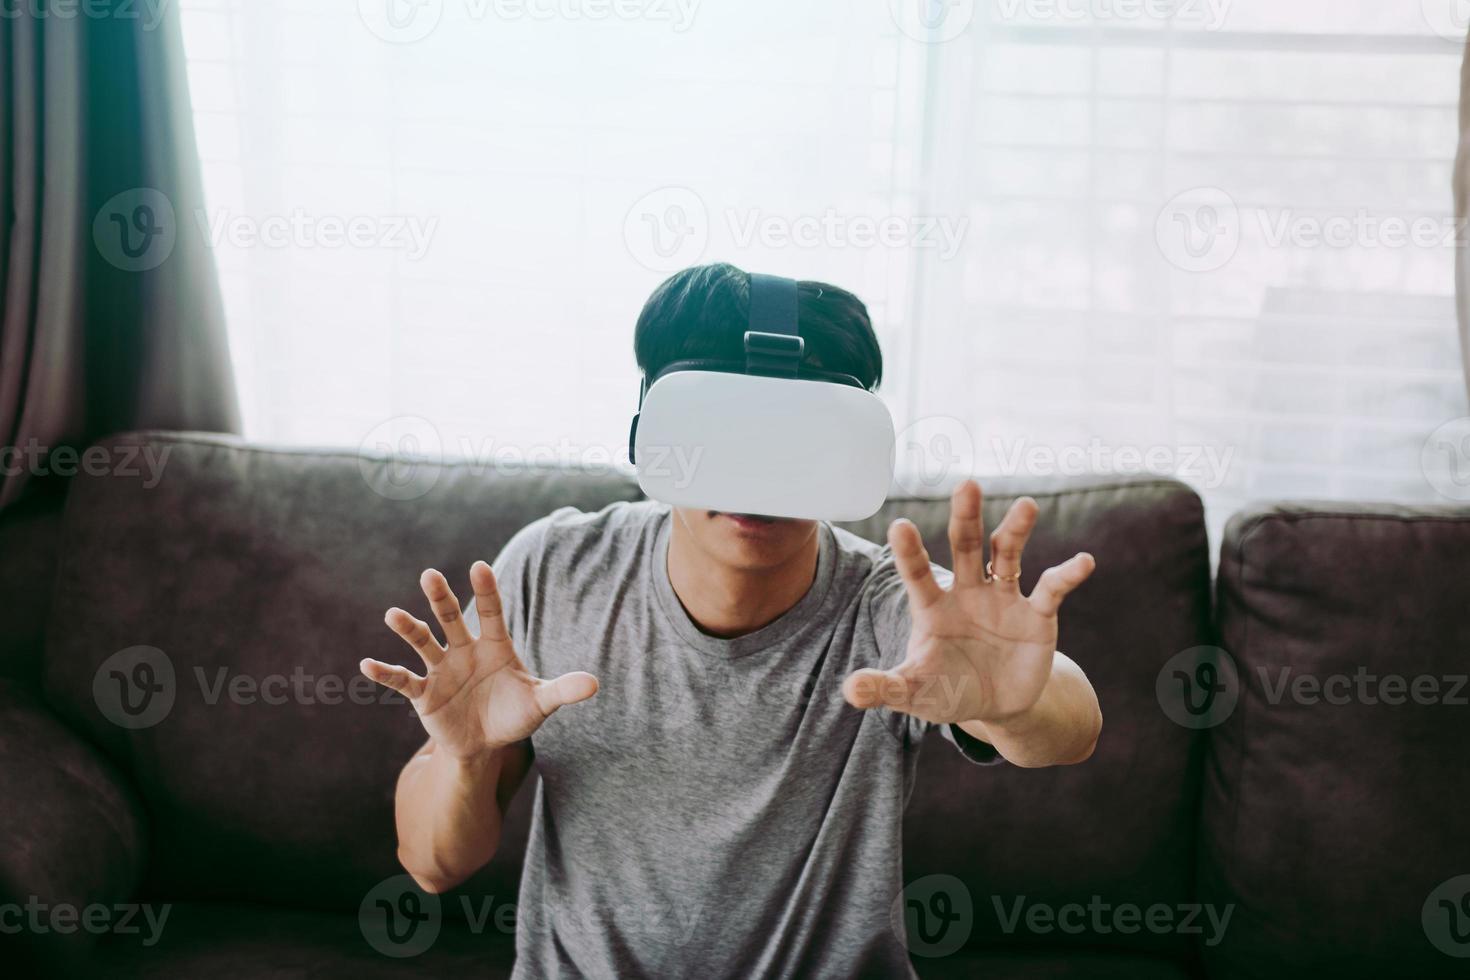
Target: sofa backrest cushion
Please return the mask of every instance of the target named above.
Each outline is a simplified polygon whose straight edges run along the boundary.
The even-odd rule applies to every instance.
[[[1218,586],[1220,629],[1235,679],[1220,673],[1221,722],[1212,730],[1204,793],[1200,882],[1204,902],[1235,909],[1222,943],[1203,949],[1212,975],[1231,978],[1295,975],[1463,977],[1470,952],[1470,764],[1470,685],[1470,508],[1295,504],[1253,509],[1231,519],[1223,542]]]
[[[469,564],[493,557],[517,529],[561,505],[593,509],[636,496],[636,485],[613,473],[502,472],[474,464],[394,463],[339,453],[265,449],[217,436],[142,434],[111,439],[111,460],[135,451],[164,457],[158,481],[142,463],[100,476],[78,476],[65,513],[60,569],[45,658],[47,693],[57,709],[92,736],[132,774],[152,821],[151,889],[175,897],[225,897],[353,909],[372,886],[402,871],[397,865],[392,803],[396,775],[424,739],[421,724],[402,697],[364,682],[356,666],[365,656],[422,669],[411,650],[383,624],[383,611],[396,604],[430,618],[417,581],[424,567],[439,567],[467,599]],[[477,885],[502,898],[515,895],[525,799],[507,846]]]

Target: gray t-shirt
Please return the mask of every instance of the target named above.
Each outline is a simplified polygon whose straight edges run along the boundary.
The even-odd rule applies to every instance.
[[[906,595],[889,550],[823,524],[815,582],[798,604],[770,625],[731,640],[707,636],[690,620],[667,579],[668,506],[646,502],[615,504],[594,514],[564,508],[518,532],[495,562],[510,631],[527,668],[542,678],[582,669],[600,678],[596,697],[556,712],[531,739],[539,783],[518,905],[516,978],[620,978],[911,977],[904,938],[889,914],[901,888],[901,822],[927,723],[884,709],[864,713],[845,704],[840,685],[852,670],[901,662],[908,634]],[[949,739],[979,763],[996,761],[994,749],[945,725]]]

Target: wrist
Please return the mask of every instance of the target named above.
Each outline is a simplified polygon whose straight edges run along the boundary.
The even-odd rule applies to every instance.
[[[485,778],[494,778],[498,773],[509,745],[486,744],[469,750],[451,751],[445,753],[446,759],[457,775],[463,778],[473,780]]]

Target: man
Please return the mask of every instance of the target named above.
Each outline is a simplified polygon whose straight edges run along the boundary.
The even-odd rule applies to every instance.
[[[412,699],[430,739],[403,771],[395,797],[401,862],[425,890],[453,889],[490,860],[499,842],[502,815],[532,764],[541,776],[519,901],[516,977],[803,977],[912,976],[902,936],[890,926],[890,909],[901,887],[901,821],[923,735],[932,726],[975,762],[1044,766],[1088,759],[1102,726],[1098,702],[1081,668],[1055,649],[1058,607],[1095,567],[1086,553],[1044,572],[1029,598],[1019,590],[1022,553],[1039,511],[1029,497],[1016,501],[994,533],[986,566],[980,488],[968,480],[953,492],[949,530],[954,575],[931,564],[915,525],[894,521],[884,549],[824,523],[624,502],[590,515],[564,508],[517,533],[491,568],[479,561],[469,571],[475,599],[464,615],[443,574],[429,569],[420,581],[446,641],[402,609],[389,609],[385,622],[420,653],[425,673],[366,660],[362,672]],[[636,325],[635,353],[646,378],[681,358],[740,359],[749,301],[749,276],[726,264],[676,273],[651,296]],[[881,379],[881,355],[865,308],[852,294],[824,283],[799,285],[798,318],[808,366],[852,375],[873,389]]]

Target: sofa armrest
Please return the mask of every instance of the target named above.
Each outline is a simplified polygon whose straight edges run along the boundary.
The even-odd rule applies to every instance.
[[[19,682],[0,679],[0,847],[0,930],[7,950],[19,945],[23,957],[47,975],[75,971],[99,936],[103,914],[95,908],[89,921],[86,912],[91,905],[108,907],[108,923],[117,920],[116,905],[132,899],[143,871],[146,840],[142,810],[118,771],[79,736],[62,724],[41,702],[35,690]]]

